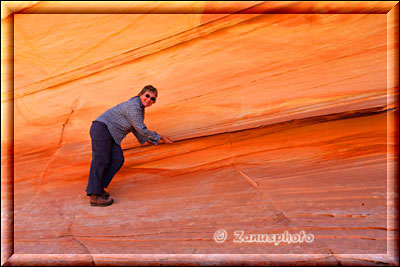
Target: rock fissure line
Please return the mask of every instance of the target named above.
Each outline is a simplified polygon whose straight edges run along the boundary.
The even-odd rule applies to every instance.
[[[75,100],[71,108],[71,111],[66,120],[63,124],[62,127],[59,141],[56,149],[52,157],[51,157],[44,170],[41,174],[40,177],[41,177],[40,179],[39,188],[42,183],[43,183],[44,179],[44,178],[49,167],[52,162],[57,154],[57,153],[62,146],[64,132],[67,125],[70,119],[74,112],[75,111],[74,106],[77,101],[78,100]]]
[[[238,167],[236,163],[236,157],[234,153],[233,152],[233,146],[231,136],[231,134],[228,134],[230,145],[231,158],[233,158],[233,165],[236,171],[240,173],[254,188],[257,189],[258,185],[252,180],[247,176],[243,175],[243,174]]]
[[[38,189],[32,197],[32,202],[35,202],[40,196],[40,192],[41,192],[40,188],[43,183],[46,174],[49,167],[55,158],[57,154],[57,153],[62,146],[64,131],[71,117],[75,111],[75,106],[78,101],[78,99],[76,99],[73,103],[71,107],[71,111],[66,120],[63,124],[62,127],[59,141],[56,149],[53,155],[49,160],[44,169],[40,174],[39,178],[40,178]],[[30,205],[28,205],[22,210],[28,209]]]
[[[334,253],[331,249],[332,248],[328,248],[329,252],[330,250],[330,255],[335,259],[339,266],[343,266],[342,265],[341,261],[337,259]]]
[[[268,209],[272,208],[275,212],[277,219],[273,224],[278,224],[282,222],[286,223],[290,223],[290,221],[286,215],[280,210],[274,206],[269,197],[268,199],[263,192],[258,189],[259,186],[257,182],[252,179],[247,175],[243,173],[237,165],[236,162],[236,157],[233,152],[231,134],[228,134],[231,149],[231,153],[233,160],[233,165],[235,169],[242,177],[246,179],[247,183],[248,181],[252,187],[254,187],[257,192],[258,197],[260,198],[260,202],[261,204],[265,202],[266,202],[269,207],[266,208]]]
[[[74,214],[73,219],[71,223],[68,228],[68,230],[70,234],[73,238],[79,245],[85,249],[87,253],[90,257],[92,262],[92,265],[95,266],[95,263],[93,258],[89,250],[82,242],[78,240],[75,234],[73,233],[72,226],[74,224],[76,216],[76,211],[74,211]]]

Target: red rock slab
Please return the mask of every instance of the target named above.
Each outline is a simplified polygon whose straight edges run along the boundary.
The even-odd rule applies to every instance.
[[[116,202],[112,206],[105,208],[91,208],[84,193],[87,179],[59,179],[42,184],[39,196],[22,205],[15,215],[15,254],[39,253],[142,254],[154,253],[215,254],[233,253],[244,254],[385,254],[387,246],[387,232],[396,230],[387,228],[386,190],[387,168],[387,136],[386,117],[386,112],[366,116],[312,123],[281,125],[232,133],[231,144],[228,139],[213,150],[208,147],[197,151],[188,151],[185,155],[155,160],[139,164],[128,161],[114,179],[109,189]],[[293,234],[303,230],[314,235],[315,239],[311,244],[269,244],[233,243],[235,230],[242,230],[248,233],[262,233],[275,234],[287,231]],[[225,229],[228,234],[228,240],[220,245],[214,241],[214,233],[219,229]],[[193,143],[215,142],[221,135],[192,139]],[[184,141],[171,145],[160,145],[159,149],[187,146]],[[125,151],[125,158],[135,158],[135,150]],[[254,187],[242,174],[255,181],[258,186]]]
[[[14,133],[15,181],[26,181],[22,190],[17,189],[16,194],[23,194],[15,200],[24,199],[42,183],[49,179],[64,179],[57,170],[64,172],[69,169],[79,177],[83,176],[77,169],[69,168],[70,160],[80,161],[79,157],[89,157],[89,123],[108,108],[129,97],[125,84],[138,84],[136,78],[129,74],[136,68],[143,69],[158,62],[167,69],[171,66],[185,65],[189,68],[180,68],[161,79],[164,85],[158,105],[146,112],[146,121],[150,128],[179,140],[242,129],[307,117],[371,107],[396,106],[393,100],[398,94],[397,88],[382,89],[386,83],[386,75],[382,71],[386,57],[383,43],[386,32],[384,15],[369,16],[359,15],[330,15],[326,17],[317,14],[304,16],[275,14],[271,16],[262,15],[244,23],[234,20],[235,24],[225,30],[210,34],[206,29],[202,37],[169,50],[164,49],[162,53],[119,66],[97,74],[30,95],[15,100]],[[174,152],[155,149],[135,158],[136,163],[147,157],[160,158],[164,152],[170,157],[192,149],[189,144]],[[260,55],[239,47],[244,38],[256,51],[264,51],[263,43],[269,44],[268,59],[275,58],[277,62],[267,65]],[[215,56],[221,56],[218,75],[202,73],[208,79],[198,78],[196,68],[211,65],[215,60]],[[124,148],[139,147],[137,142],[130,134],[123,143]],[[307,39],[319,44],[322,51],[307,50]],[[368,37],[364,34],[349,34],[348,27],[354,27],[368,31]],[[299,30],[293,39],[282,39],[277,37],[295,29]],[[237,53],[239,62],[224,61],[222,54],[228,56]],[[221,135],[215,142],[225,142],[224,149],[230,149],[226,142],[228,135]],[[324,28],[328,29],[335,38],[318,34]],[[278,58],[283,54],[288,55],[293,52],[293,61]],[[333,41],[339,35],[347,41],[336,45]],[[359,60],[359,68],[355,69],[347,63]],[[173,43],[188,40],[179,35]],[[268,36],[268,42],[257,40],[264,35]],[[160,48],[167,48],[172,43],[168,40]],[[236,75],[223,71],[228,66]],[[237,18],[251,18],[246,14],[239,14]],[[224,88],[219,88],[223,77],[227,78],[224,83]],[[291,46],[293,40],[299,40],[296,46]],[[172,55],[173,61],[162,61]],[[245,91],[254,98],[242,96]],[[190,79],[189,86],[181,77]],[[241,87],[240,84],[253,84],[249,87]],[[372,52],[363,55],[364,48]],[[268,90],[261,90],[265,84],[268,84]],[[217,23],[211,28],[226,25]],[[116,78],[115,73],[120,73],[122,78]],[[285,94],[280,93],[280,88],[285,88]],[[251,62],[245,69],[243,63]],[[365,75],[360,76],[355,75],[362,71]],[[287,47],[284,53],[280,47]],[[58,163],[57,159],[67,159]],[[252,83],[254,76],[259,77]],[[296,68],[297,64],[305,68]],[[142,153],[140,148],[135,153]],[[349,41],[355,45],[348,46]],[[369,25],[374,26],[371,32]],[[341,26],[335,26],[339,21]],[[326,53],[334,51],[339,53]]]

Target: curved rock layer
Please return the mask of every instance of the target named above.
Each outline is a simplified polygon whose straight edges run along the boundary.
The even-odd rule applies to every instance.
[[[397,228],[388,223],[397,208],[387,201],[398,158],[398,137],[393,122],[398,120],[398,81],[389,75],[399,68],[390,58],[397,53],[398,42],[388,37],[388,28],[398,32],[398,24],[392,24],[385,14],[248,14],[14,14],[14,98],[2,100],[5,105],[14,104],[14,254],[147,254],[157,253],[188,254],[343,254],[341,258],[326,258],[327,262],[346,262],[345,254],[386,254]],[[176,141],[173,145],[141,146],[131,134],[122,142],[126,162],[108,189],[116,203],[106,208],[91,208],[85,192],[91,157],[89,130],[92,121],[104,111],[135,95],[148,83],[160,89],[157,104],[145,110],[147,127]],[[264,243],[234,242],[234,231],[257,234],[299,233],[303,231],[314,236],[313,242],[290,244],[282,242],[278,245]],[[229,236],[223,244],[214,241],[214,232],[224,228]],[[240,10],[262,7],[263,3],[241,3]],[[391,263],[389,259],[378,256],[371,260]],[[216,10],[210,2],[204,9]]]

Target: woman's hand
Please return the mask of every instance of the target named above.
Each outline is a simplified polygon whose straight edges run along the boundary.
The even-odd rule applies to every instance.
[[[146,142],[147,143],[150,145],[154,145],[154,141],[153,143],[149,138]]]
[[[162,136],[160,140],[161,140],[165,143],[168,144],[173,143],[173,141],[167,137],[166,136]],[[155,145],[155,143],[149,139],[145,142],[150,145]]]
[[[162,136],[161,139],[162,139],[164,143],[168,144],[173,143],[173,141],[167,137],[166,136]]]

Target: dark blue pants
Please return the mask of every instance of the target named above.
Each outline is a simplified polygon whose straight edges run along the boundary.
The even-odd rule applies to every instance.
[[[90,133],[92,145],[92,158],[87,188],[86,189],[87,195],[96,194],[101,194],[104,188],[107,188],[114,176],[122,166],[124,162],[124,156],[121,147],[114,140],[105,124],[97,121],[93,121],[90,129]]]

